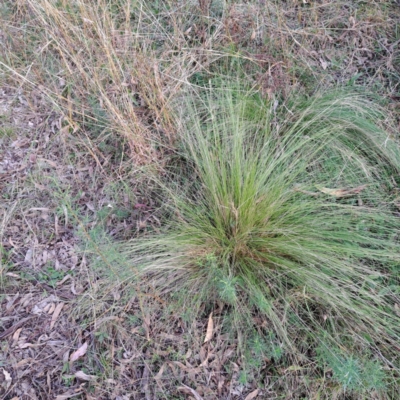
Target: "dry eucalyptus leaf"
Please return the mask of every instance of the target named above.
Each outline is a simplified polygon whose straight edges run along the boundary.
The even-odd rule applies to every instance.
[[[78,350],[77,350],[71,354],[70,359],[71,362],[73,362],[75,361],[86,354],[86,353],[88,346],[87,342],[86,341],[83,345],[78,348]]]
[[[65,393],[57,396],[55,399],[56,400],[67,400],[69,399],[78,396],[76,395],[78,394],[73,391],[69,391]]]
[[[24,261],[29,264],[32,262],[33,254],[33,249],[31,248],[32,249],[28,249],[28,251],[26,253]]]
[[[19,344],[18,348],[20,349],[24,349],[32,347],[36,346],[35,345],[31,343],[22,343],[20,344]]]
[[[93,381],[97,379],[97,377],[92,375],[89,375],[85,373],[82,371],[77,371],[74,375],[76,378],[85,381]]]
[[[206,334],[204,341],[204,343],[210,341],[213,335],[213,330],[214,326],[212,316],[212,312],[211,312],[209,317],[207,329]]]
[[[361,185],[355,188],[346,189],[346,188],[337,189],[325,188],[318,185],[316,185],[316,188],[323,193],[339,198],[352,196],[358,194],[368,186],[366,185]]]
[[[60,281],[56,283],[57,286],[61,286],[63,284],[68,280],[71,279],[71,275],[68,274],[64,276],[64,278]]]
[[[185,385],[178,387],[178,391],[182,392],[186,394],[192,395],[194,396],[196,400],[203,400],[203,399],[196,390],[193,389]]]
[[[161,379],[162,376],[165,368],[166,367],[166,363],[164,363],[161,367],[157,374],[156,374],[154,378],[156,381],[160,379]]]
[[[246,400],[252,400],[257,397],[259,393],[259,389],[257,389],[247,395],[245,399]]]
[[[9,272],[11,273],[6,273],[5,275],[10,277],[19,278],[21,277],[17,274],[13,273]]]
[[[13,345],[14,347],[17,343],[21,332],[23,328],[18,328],[20,329],[17,329],[13,335],[12,339],[13,341]]]
[[[324,71],[325,70],[326,70],[328,66],[328,63],[321,58],[319,60]]]
[[[3,388],[7,391],[10,386],[11,386],[12,380],[10,373],[4,369],[2,369],[3,374],[5,379],[3,383],[2,384]]]
[[[50,325],[50,330],[52,330],[61,311],[64,305],[64,303],[59,303],[56,307],[52,316],[51,322]]]

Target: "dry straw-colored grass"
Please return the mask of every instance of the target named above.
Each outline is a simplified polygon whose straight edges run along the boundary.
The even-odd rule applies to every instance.
[[[21,82],[37,86],[64,111],[64,130],[76,133],[80,128],[85,117],[94,123],[99,123],[91,113],[91,106],[87,99],[94,100],[107,116],[107,125],[98,127],[121,137],[128,144],[133,161],[138,164],[148,163],[159,158],[158,150],[164,146],[173,146],[176,139],[169,103],[192,74],[203,69],[219,55],[208,51],[218,39],[221,32],[219,28],[197,49],[188,48],[183,27],[189,23],[183,20],[187,15],[178,7],[164,12],[158,20],[146,3],[125,1],[114,4],[101,0],[95,4],[86,1],[62,2],[39,0],[18,3],[19,12],[33,15],[34,26],[33,30],[37,40],[37,58],[25,77],[13,64],[7,66]]]

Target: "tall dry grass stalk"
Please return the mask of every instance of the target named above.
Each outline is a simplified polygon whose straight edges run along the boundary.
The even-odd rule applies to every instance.
[[[32,65],[31,73],[36,73],[38,79],[29,79],[17,73],[24,82],[35,85],[53,100],[64,112],[64,123],[72,133],[82,128],[83,120],[89,120],[103,132],[110,131],[124,139],[130,147],[132,159],[139,164],[152,162],[160,157],[158,150],[172,146],[176,138],[170,107],[171,100],[179,93],[181,87],[195,71],[202,70],[221,54],[214,54],[211,48],[214,42],[218,42],[221,32],[217,27],[202,45],[196,48],[187,47],[186,27],[198,17],[186,10],[190,5],[182,6],[172,1],[164,3],[157,11],[158,17],[154,15],[153,5],[145,2],[133,2],[126,0],[113,3],[103,0],[94,3],[80,0],[71,2],[66,1],[37,0],[19,3],[19,12],[32,16],[35,26],[31,27],[36,33],[41,48],[36,49],[41,66]],[[93,103],[106,117],[100,122],[92,111]]]

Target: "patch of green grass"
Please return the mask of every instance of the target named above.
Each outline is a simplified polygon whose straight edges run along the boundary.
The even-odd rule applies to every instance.
[[[69,271],[57,270],[54,267],[50,266],[45,267],[37,274],[36,278],[39,282],[43,282],[49,285],[54,288],[56,288],[57,284],[57,282],[61,281],[67,274],[73,274]]]
[[[10,138],[14,137],[15,133],[14,129],[11,127],[0,127],[0,140],[3,139]],[[1,123],[1,118],[0,121]]]
[[[7,285],[7,279],[6,275],[7,271],[11,268],[11,265],[9,253],[1,244],[0,247],[0,288],[4,289]]]
[[[237,86],[228,85],[219,89],[213,88],[183,109],[180,116],[183,147],[181,157],[186,160],[179,171],[175,168],[171,176],[180,176],[180,182],[164,184],[164,196],[169,199],[166,209],[171,218],[170,224],[161,234],[133,240],[126,249],[141,279],[148,279],[164,293],[186,290],[185,307],[195,315],[203,312],[202,305],[224,304],[231,324],[242,339],[241,345],[258,330],[260,336],[267,335],[263,327],[254,327],[253,316],[259,314],[278,341],[268,352],[279,358],[285,351],[296,361],[308,359],[302,344],[306,336],[313,347],[319,343],[319,332],[324,330],[332,341],[338,340],[345,333],[357,341],[361,334],[368,334],[372,341],[371,348],[384,342],[394,344],[400,339],[399,320],[394,311],[395,295],[382,296],[378,294],[390,280],[398,281],[400,221],[392,215],[389,196],[400,166],[398,147],[380,126],[383,116],[378,107],[362,96],[339,91],[316,95],[309,100],[288,102],[285,110],[278,110]],[[380,346],[388,360],[394,356],[389,346]],[[289,313],[297,317],[297,327],[289,323]],[[349,190],[349,194],[341,195],[338,189]],[[349,360],[348,368],[357,369]]]
[[[386,387],[386,374],[381,364],[376,360],[364,360],[354,355],[346,355],[337,348],[320,347],[317,349],[319,362],[325,365],[328,369],[332,371],[333,379],[342,386],[345,391],[360,393],[367,393],[372,390],[379,392],[385,391]]]

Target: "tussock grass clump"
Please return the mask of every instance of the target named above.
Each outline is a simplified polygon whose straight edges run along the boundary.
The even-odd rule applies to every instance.
[[[400,219],[392,212],[389,194],[399,167],[397,146],[378,125],[382,117],[378,108],[363,97],[339,91],[315,97],[309,101],[292,103],[282,114],[253,94],[228,87],[206,91],[180,113],[184,167],[171,173],[173,183],[166,184],[166,195],[170,200],[167,208],[172,221],[162,233],[132,241],[129,246],[133,265],[165,293],[186,292],[184,304],[197,315],[204,305],[224,304],[231,323],[242,338],[256,328],[262,336],[271,331],[279,340],[282,347],[303,362],[305,353],[322,340],[326,346],[339,342],[340,346],[363,349],[380,347],[381,362],[389,356],[400,336],[399,318],[394,305],[398,303],[399,237]]]

